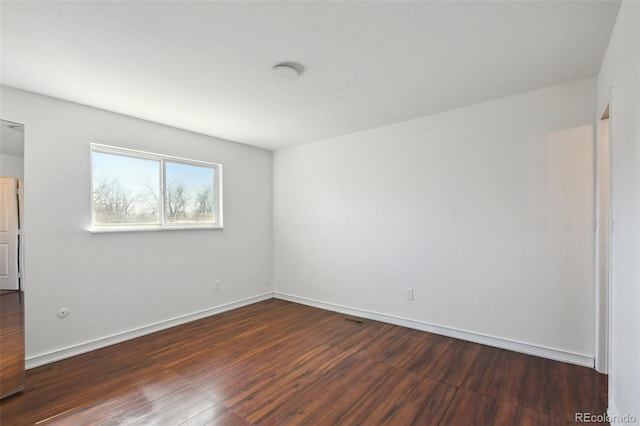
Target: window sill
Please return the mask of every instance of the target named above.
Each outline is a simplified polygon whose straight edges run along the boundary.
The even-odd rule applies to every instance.
[[[165,231],[194,230],[222,230],[223,226],[211,225],[184,225],[182,226],[115,226],[93,227],[89,228],[88,231],[93,234],[130,232],[142,232]]]

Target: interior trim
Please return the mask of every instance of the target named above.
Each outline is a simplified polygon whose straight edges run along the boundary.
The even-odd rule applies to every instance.
[[[274,292],[274,298],[280,299],[341,313],[378,321],[454,338],[499,348],[573,364],[594,368],[594,357],[586,355],[549,348],[468,331],[447,327],[376,312],[325,302],[280,292]]]
[[[270,292],[264,294],[232,302],[193,313],[177,317],[120,333],[57,350],[33,356],[27,358],[25,364],[26,369],[30,369],[64,359],[102,348],[176,326],[248,305],[273,298],[273,294]]]
[[[574,364],[587,367],[594,368],[594,357],[576,353],[554,349],[458,329],[442,326],[395,316],[316,300],[275,291],[240,300],[127,331],[91,341],[27,358],[25,364],[26,369],[30,369],[112,345],[186,323],[248,305],[273,298],[279,299],[327,310],[378,321],[468,341],[485,345]]]

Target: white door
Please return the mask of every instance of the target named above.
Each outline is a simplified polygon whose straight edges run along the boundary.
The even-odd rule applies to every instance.
[[[17,182],[16,178],[4,177],[0,177],[0,289],[5,290],[19,290],[18,263],[18,205]]]

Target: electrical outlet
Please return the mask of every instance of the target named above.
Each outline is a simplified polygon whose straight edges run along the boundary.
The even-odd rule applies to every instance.
[[[214,283],[214,291],[220,291],[221,287],[221,281],[219,280],[214,280],[213,285]]]
[[[414,299],[413,288],[405,288],[404,293],[405,299],[408,300],[412,300]]]

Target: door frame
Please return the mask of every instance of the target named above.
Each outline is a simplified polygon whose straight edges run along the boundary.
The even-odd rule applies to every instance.
[[[612,312],[613,275],[612,270],[614,254],[613,249],[614,228],[613,213],[613,142],[612,131],[613,127],[612,100],[612,89],[610,89],[608,100],[596,118],[596,140],[595,149],[596,153],[595,208],[596,221],[595,234],[595,334],[594,367],[599,373],[609,374],[611,369],[611,354],[612,326],[611,322]],[[606,135],[608,144],[607,155],[608,182],[607,217],[608,232],[606,237],[607,241],[607,271],[606,284],[600,280],[600,265],[602,253],[600,249],[601,241],[600,233],[602,226],[600,204],[600,198],[602,189],[601,174],[602,161],[600,152],[603,141],[602,135],[602,122],[607,119],[607,130]],[[606,286],[606,291],[601,292],[602,286]]]

